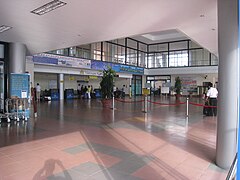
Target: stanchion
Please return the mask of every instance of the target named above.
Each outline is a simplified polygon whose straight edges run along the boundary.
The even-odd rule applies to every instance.
[[[115,106],[115,100],[114,95],[112,99],[113,99],[112,106],[111,110],[112,109],[115,110],[116,109]]]
[[[187,98],[186,105],[186,112],[187,110],[186,115],[188,118],[189,114],[189,98]]]
[[[148,106],[147,102],[148,104],[147,99],[147,95],[145,95],[144,98],[144,108],[143,112],[146,113],[147,113],[148,107]]]
[[[147,113],[148,109],[148,102],[147,98],[149,94],[150,96],[150,89],[144,88],[143,89],[143,94],[145,98],[144,99],[144,108],[143,112],[146,113]]]
[[[114,99],[114,95],[113,97],[113,107],[111,108],[115,109]]]

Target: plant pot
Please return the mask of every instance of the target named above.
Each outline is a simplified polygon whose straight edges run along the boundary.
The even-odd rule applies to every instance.
[[[112,99],[103,99],[101,100],[103,107],[104,108],[112,108]]]

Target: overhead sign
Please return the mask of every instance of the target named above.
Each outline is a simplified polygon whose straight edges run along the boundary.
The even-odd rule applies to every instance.
[[[103,76],[103,72],[101,71],[85,70],[84,71],[84,75],[95,76]]]
[[[134,74],[144,74],[144,68],[131,66],[118,64],[112,64],[112,69],[116,71],[116,72],[120,72]]]
[[[91,68],[97,70],[105,70],[109,68],[110,66],[112,69],[112,64],[107,62],[99,61],[92,60],[91,64]]]
[[[33,62],[36,63],[45,64],[54,65],[70,67],[78,68],[91,69],[91,60],[78,58],[68,57],[56,55],[43,53],[43,54],[34,55],[33,58]]]
[[[136,67],[127,65],[116,64],[108,62],[99,61],[95,60],[92,60],[91,67],[92,69],[101,70],[108,69],[109,67],[113,69],[114,71],[123,73],[136,74],[142,74],[140,75],[144,74],[144,68],[140,67]]]

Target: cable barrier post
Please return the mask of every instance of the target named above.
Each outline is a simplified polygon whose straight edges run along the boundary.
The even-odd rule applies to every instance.
[[[114,96],[113,97],[113,111],[115,108]]]
[[[112,109],[115,110],[115,99],[114,94],[112,100],[113,100],[112,103]]]
[[[188,118],[189,114],[189,98],[187,96],[186,109],[186,115]]]
[[[147,113],[148,109],[148,104],[147,100],[149,93],[150,95],[150,90],[146,88],[143,88],[144,102],[144,108],[143,112],[146,113]]]

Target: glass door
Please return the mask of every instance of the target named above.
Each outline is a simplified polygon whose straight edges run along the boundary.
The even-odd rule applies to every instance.
[[[133,74],[132,83],[132,94],[133,96],[137,96],[142,95],[142,76],[134,75]]]

